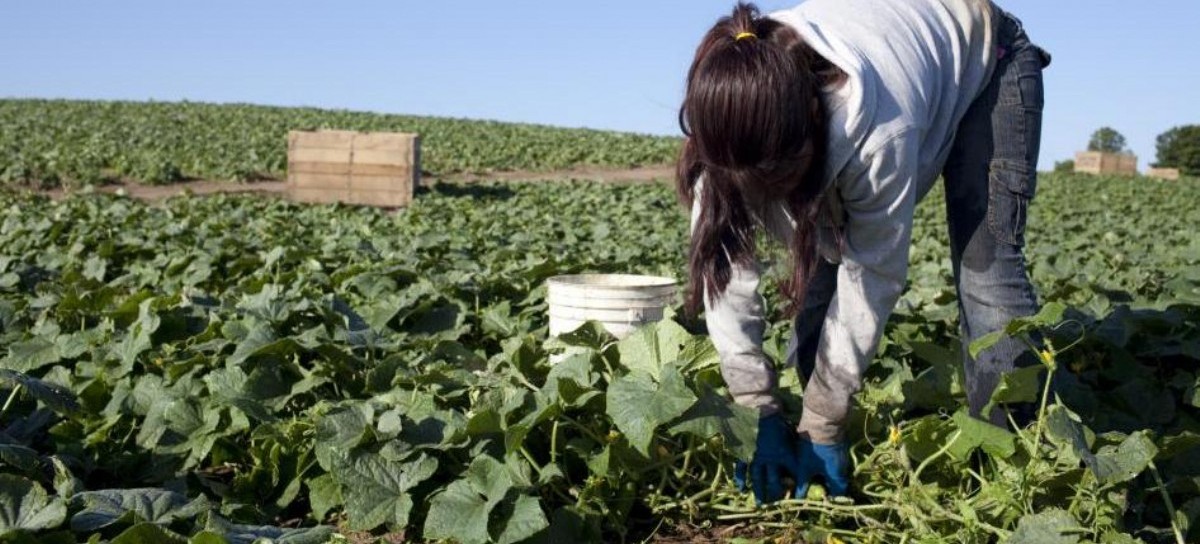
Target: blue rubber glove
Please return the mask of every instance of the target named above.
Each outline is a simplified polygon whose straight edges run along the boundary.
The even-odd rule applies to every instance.
[[[802,498],[806,496],[809,483],[812,477],[820,475],[824,478],[827,491],[830,496],[846,496],[849,486],[849,458],[847,445],[843,443],[830,445],[816,444],[808,440],[802,439],[798,442],[797,451],[799,459],[799,469],[793,473],[797,479],[796,498]]]
[[[760,505],[782,499],[784,494],[783,479],[784,474],[795,476],[800,474],[799,458],[794,446],[796,438],[794,430],[779,413],[760,418],[754,458],[749,465],[741,461],[735,463],[734,481],[740,491],[745,491],[748,473],[755,499]]]

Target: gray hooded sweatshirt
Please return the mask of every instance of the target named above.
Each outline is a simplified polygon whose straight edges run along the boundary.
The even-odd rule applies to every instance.
[[[817,354],[817,366],[824,382],[808,384],[800,431],[819,444],[840,441],[851,397],[861,386],[861,376],[876,351],[885,324],[905,285],[914,208],[941,173],[959,124],[970,105],[988,84],[994,65],[993,9],[988,0],[809,0],[794,8],[773,13],[768,16],[794,28],[813,49],[849,75],[847,81],[822,93],[831,120],[826,174],[830,204],[839,211],[844,244],[834,248],[828,235],[821,235],[821,254],[832,262],[839,262],[835,292],[823,324]],[[723,375],[736,402],[768,414],[778,410],[775,368],[761,350],[765,325],[758,267],[738,266],[725,292],[714,300],[706,296],[706,319],[711,338],[721,357]],[[781,202],[758,217],[763,228],[787,245],[795,225]],[[694,225],[702,205],[698,190],[692,214]]]

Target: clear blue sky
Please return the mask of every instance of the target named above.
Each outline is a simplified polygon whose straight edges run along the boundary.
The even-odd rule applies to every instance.
[[[509,0],[407,1],[214,0],[183,2],[157,0],[9,0],[0,4],[0,96],[178,100],[298,105],[532,122],[667,134],[676,134],[675,113],[688,60],[701,33],[733,4],[732,0],[621,0],[601,2]],[[1047,103],[1042,161],[1043,169],[1083,147],[1093,129],[1108,124],[1124,133],[1144,166],[1153,160],[1154,136],[1177,124],[1200,123],[1200,1],[1008,0],[999,4],[1023,18],[1032,36],[1054,54],[1054,64],[1047,72]],[[789,6],[793,1],[763,0],[764,11]]]

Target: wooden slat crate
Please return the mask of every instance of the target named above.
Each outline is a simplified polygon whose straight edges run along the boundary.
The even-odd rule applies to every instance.
[[[1075,159],[1075,172],[1102,175],[1125,175],[1134,176],[1138,175],[1137,166],[1137,158],[1134,154],[1124,153],[1078,152]]]
[[[385,207],[402,207],[410,204],[420,178],[420,139],[418,135],[399,133],[373,133],[327,130],[323,131],[291,131],[288,136],[288,192],[294,201],[313,203],[344,203]]]
[[[1147,172],[1147,176],[1164,180],[1175,181],[1179,180],[1181,177],[1181,171],[1176,168],[1150,168]]]

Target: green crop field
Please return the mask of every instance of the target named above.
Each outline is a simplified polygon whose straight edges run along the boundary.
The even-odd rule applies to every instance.
[[[726,401],[716,358],[699,322],[679,316],[617,343],[593,325],[554,341],[547,340],[543,281],[551,275],[589,271],[682,275],[687,221],[666,184],[618,186],[591,183],[444,185],[420,193],[412,207],[395,214],[338,206],[308,207],[248,196],[178,197],[157,206],[109,195],[78,195],[59,202],[26,193],[0,193],[0,541],[17,542],[324,542],[331,539],[483,543],[730,539],[824,542],[1196,542],[1200,535],[1200,289],[1199,182],[1045,176],[1030,218],[1030,267],[1047,312],[1009,327],[1015,336],[1041,330],[1054,348],[1040,355],[1044,365],[1057,368],[1060,397],[1045,398],[1037,383],[1043,367],[1013,374],[995,396],[997,402],[1035,401],[1042,408],[1037,423],[1012,433],[966,418],[941,196],[935,193],[919,208],[910,287],[891,323],[851,427],[854,489],[852,499],[795,498],[761,510],[730,484],[730,463],[753,448],[754,417]],[[0,118],[43,108],[103,111],[91,128],[128,105],[4,102]],[[210,165],[213,142],[198,138],[185,172],[235,172],[245,165]],[[264,108],[224,133],[261,135],[266,150],[288,123],[258,132],[244,128],[282,113]],[[142,112],[224,115],[222,107],[153,104]],[[116,132],[92,138],[57,114],[50,125],[100,149]],[[465,153],[439,157],[443,168],[493,167],[497,154],[455,164]],[[774,314],[768,353],[779,354],[788,324]],[[583,351],[552,367],[547,356],[568,344]],[[799,380],[787,372],[782,386],[799,397]],[[247,169],[278,171],[278,157]]]
[[[544,171],[586,166],[627,167],[671,162],[677,154],[679,139],[581,129],[565,129],[532,125],[314,109],[192,103],[162,103],[0,99],[0,184],[35,186],[80,185],[115,180],[130,180],[149,183],[168,183],[185,179],[244,180],[263,178],[282,179],[286,173],[286,132],[326,128],[369,131],[417,132],[422,135],[423,169],[437,175],[505,170]]]

